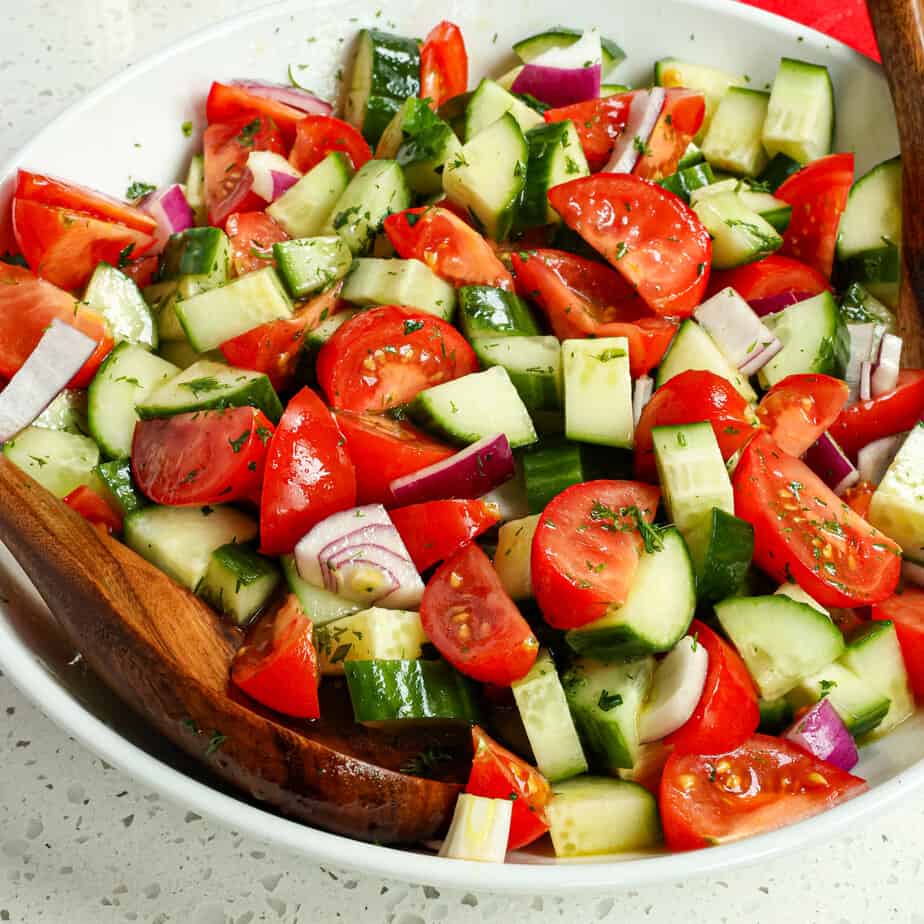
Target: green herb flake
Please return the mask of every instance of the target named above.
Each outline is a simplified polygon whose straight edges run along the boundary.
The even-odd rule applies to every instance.
[[[611,693],[604,689],[600,694],[597,702],[598,708],[605,712],[607,712],[623,704],[623,697],[618,693]]]

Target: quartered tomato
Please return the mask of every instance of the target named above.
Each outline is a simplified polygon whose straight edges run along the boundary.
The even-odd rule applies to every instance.
[[[263,476],[268,444],[273,434],[273,426],[262,412],[250,406],[218,410],[190,412],[166,418],[139,421],[135,426],[131,454],[132,474],[140,490],[155,503],[173,506],[196,506],[250,499],[258,495]]]
[[[659,804],[666,845],[672,850],[687,850],[726,843],[782,827],[819,813],[864,792],[867,787],[865,781],[808,754],[785,740],[764,735],[755,735],[732,752],[713,756],[675,754],[667,762],[662,779]]]
[[[490,285],[513,291],[513,282],[511,276],[484,238],[467,223],[447,209],[440,207],[425,207],[402,211],[385,219],[384,230],[399,256],[405,259],[417,259],[427,264],[434,273],[455,286],[474,285]]]
[[[504,590],[491,562],[477,544],[469,543],[457,551],[442,564],[427,584],[420,606],[421,621],[426,635],[446,660],[462,673],[476,680],[501,686],[508,686],[528,673],[538,654],[539,645],[527,622]]]
[[[290,144],[294,136],[298,123],[305,118],[305,113],[301,110],[250,92],[246,88],[214,82],[207,97],[206,114],[209,125],[232,122],[243,116],[255,113],[266,117],[277,125],[286,141]]]
[[[549,201],[566,223],[607,259],[627,280],[650,307],[659,314],[681,317],[689,316],[700,303],[708,281],[712,249],[711,238],[693,211],[678,197],[657,185],[628,174],[600,174],[574,180],[549,190]]]
[[[576,484],[555,497],[546,507],[540,518],[532,543],[531,567],[534,596],[546,621],[557,629],[577,628],[605,615],[609,606],[625,603],[637,569],[642,542],[638,527],[641,522],[652,523],[660,497],[660,488],[635,482],[599,480]]]
[[[631,104],[632,94],[619,94],[547,110],[544,114],[545,121],[549,123],[571,120],[575,127],[591,172],[602,170],[609,160],[616,142],[626,125]]]
[[[772,254],[759,261],[729,270],[714,271],[710,279],[707,295],[711,296],[730,286],[745,300],[751,303],[791,293],[806,299],[830,289],[828,279],[816,270],[800,261],[780,254]]]
[[[420,98],[430,99],[434,108],[438,108],[450,99],[466,92],[468,85],[468,56],[462,33],[458,26],[448,21],[442,21],[428,35],[421,49]]]
[[[698,370],[688,370],[674,377],[657,389],[643,411],[635,430],[635,473],[638,478],[648,481],[657,481],[657,474],[652,435],[653,428],[706,421],[711,423],[724,459],[728,459],[743,446],[754,433],[754,414],[749,404],[727,380],[711,372]]]
[[[104,527],[110,533],[118,533],[122,531],[123,520],[102,497],[86,485],[80,485],[63,498],[63,502],[82,516],[90,523]]]
[[[790,455],[800,456],[835,422],[848,400],[848,386],[843,380],[820,374],[796,374],[785,378],[772,387],[762,399],[757,410],[757,417],[762,426],[767,428],[779,448]]]
[[[268,555],[281,555],[291,552],[298,541],[316,523],[337,512],[354,506],[356,501],[356,478],[352,463],[343,446],[344,441],[329,411],[316,393],[305,387],[290,401],[271,441],[267,457],[260,508],[261,550]]]
[[[411,505],[390,511],[390,516],[402,539],[417,569],[422,572],[433,565],[449,557],[462,546],[495,525],[501,519],[497,507],[480,500],[448,499]]]
[[[623,277],[609,266],[562,251],[544,249],[527,251],[521,249],[510,254],[517,293],[539,305],[547,316],[552,330],[559,339],[627,336],[632,376],[637,377],[644,374],[659,363],[676,331],[677,324],[654,315]]]
[[[540,772],[490,738],[478,725],[472,727],[474,757],[465,792],[482,797],[511,800],[512,805],[510,830],[507,849],[514,850],[532,843],[549,829],[546,808],[553,795],[549,783]]]
[[[704,754],[722,753],[738,747],[756,731],[760,718],[756,691],[746,666],[735,649],[699,620],[694,620],[688,632],[707,651],[708,663],[706,679],[699,702],[693,714],[687,722],[664,739],[665,744],[674,748],[677,754],[693,753]]]
[[[478,370],[479,366],[472,348],[453,326],[427,313],[393,306],[381,306],[360,313],[339,328],[318,354],[316,368],[318,381],[332,406],[346,410],[381,412],[410,401],[422,390]]]
[[[705,99],[702,93],[694,90],[674,88],[666,90],[664,105],[643,152],[632,173],[645,179],[659,180],[676,172],[679,163],[693,138],[701,128],[705,115]]]
[[[911,686],[917,697],[924,698],[924,589],[906,585],[902,591],[872,607],[872,619],[877,620],[888,620],[894,624]]]
[[[139,289],[143,289],[154,283],[159,269],[160,257],[152,253],[135,260],[128,260],[121,268],[122,272],[136,283]]]
[[[868,515],[873,495],[876,489],[875,485],[867,481],[862,481],[846,490],[843,495],[843,499],[851,509],[865,519],[868,519]]]
[[[354,170],[359,170],[373,155],[369,145],[358,130],[348,123],[331,116],[309,115],[303,117],[297,124],[294,144],[288,161],[302,173],[307,173],[330,154],[336,151],[342,152],[349,158]]]
[[[269,215],[262,211],[231,214],[227,219],[225,230],[230,240],[232,267],[235,275],[238,276],[270,266],[276,266],[273,254],[273,244],[289,239],[288,235]]]
[[[767,433],[760,433],[745,447],[733,477],[736,515],[753,524],[755,533],[754,562],[778,582],[791,581],[796,583],[825,607],[855,607],[881,602],[893,594],[900,575],[901,551],[896,543],[866,522],[839,498],[801,461],[781,451]]]
[[[436,441],[407,422],[395,420],[382,415],[335,410],[334,416],[346,442],[346,449],[356,468],[357,504],[383,503],[387,505],[393,502],[389,486],[396,479],[413,473],[451,457],[457,450]]]
[[[320,709],[318,695],[319,674],[317,656],[312,637],[313,625],[293,594],[289,594],[282,603],[263,616],[251,631],[245,644],[238,650],[231,667],[231,677],[234,684],[259,703],[285,715],[297,718],[320,718]]]

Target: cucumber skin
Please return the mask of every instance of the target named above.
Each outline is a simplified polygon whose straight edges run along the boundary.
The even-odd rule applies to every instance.
[[[498,338],[508,336],[536,336],[541,334],[537,324],[525,302],[516,295],[500,288],[482,285],[462,286],[458,291],[459,323],[463,332],[470,341],[480,337]]]
[[[530,514],[541,513],[549,502],[568,487],[586,481],[580,445],[573,442],[564,441],[556,444],[541,446],[523,454],[522,459]]]
[[[754,530],[751,524],[718,508],[713,508],[704,560],[696,568],[697,598],[702,602],[717,602],[727,597],[735,595],[743,586],[752,560],[754,544]]]
[[[117,459],[97,465],[97,472],[118,506],[123,516],[127,516],[139,510],[147,504],[146,499],[137,490],[132,479],[130,462],[126,459]]]
[[[373,29],[363,31],[373,45],[372,66],[368,100],[360,131],[373,148],[407,97],[418,97],[420,90],[420,51],[416,40]]]

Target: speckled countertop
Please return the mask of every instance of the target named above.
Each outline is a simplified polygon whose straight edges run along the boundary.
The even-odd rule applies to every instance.
[[[252,922],[382,922],[386,924],[569,921],[671,922],[684,919],[712,922],[831,922],[835,924],[883,924],[894,921],[924,924],[924,878],[920,874],[924,845],[924,795],[840,841],[725,877],[629,891],[602,899],[503,898],[392,883],[317,866],[210,823],[181,806],[167,803],[89,753],[38,712],[5,678],[0,677],[0,921],[102,924],[119,921],[196,924],[248,924]],[[261,5],[250,0],[71,0],[0,0],[0,159],[6,157],[63,108],[124,66],[219,18]]]

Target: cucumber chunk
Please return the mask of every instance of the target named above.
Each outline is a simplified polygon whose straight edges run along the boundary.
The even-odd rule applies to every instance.
[[[704,162],[684,167],[680,165],[677,172],[666,177],[657,183],[689,203],[692,195],[695,191],[715,184],[715,177],[710,166]]]
[[[273,253],[281,276],[290,294],[295,298],[301,298],[317,292],[344,277],[352,266],[353,257],[349,248],[339,236],[330,236],[297,239],[276,243],[273,247]]]
[[[922,488],[922,474],[924,470],[924,424],[920,423],[911,430],[873,495],[868,514],[869,522],[898,543],[907,559],[924,564],[924,492]]]
[[[536,514],[524,518],[511,520],[499,527],[497,547],[494,559],[494,566],[504,589],[513,600],[524,600],[532,597],[531,571],[531,554],[532,540],[539,522],[540,515]]]
[[[634,440],[634,423],[628,341],[624,336],[593,339],[575,339],[562,341],[562,352],[564,388],[565,434],[569,439],[607,446],[632,448]]]
[[[899,156],[876,166],[856,181],[852,188],[839,226],[837,248],[838,260],[845,260],[861,253],[881,247],[884,242],[900,244],[902,231],[902,164]]]
[[[527,132],[528,158],[525,183],[517,217],[517,227],[525,229],[559,223],[562,219],[549,203],[548,192],[553,187],[589,174],[589,167],[575,127],[571,120],[536,126]]]
[[[155,350],[158,344],[157,329],[151,312],[134,281],[110,264],[103,262],[97,266],[86,289],[83,300],[86,305],[103,316],[115,340],[132,342]]]
[[[833,142],[835,105],[833,86],[826,67],[788,58],[782,58],[772,88],[762,138],[764,146],[771,156],[782,153],[804,164],[829,153]]]
[[[720,103],[732,86],[743,86],[746,82],[742,76],[710,66],[687,62],[674,58],[665,58],[656,62],[654,72],[654,81],[656,85],[667,87],[680,87],[699,91],[704,95],[706,109],[703,123],[695,139],[700,144],[707,134],[711,123]]]
[[[889,711],[891,704],[889,697],[862,680],[852,671],[837,661],[829,665],[811,677],[807,678],[785,696],[795,710],[817,703],[822,697],[827,697],[840,716],[849,732],[856,738],[865,737],[879,726]]]
[[[501,366],[507,371],[512,382],[529,412],[558,411],[562,408],[562,346],[555,336],[536,336],[532,337],[504,337],[498,340],[486,338],[480,338],[473,341],[473,348],[483,367]]]
[[[426,196],[437,194],[442,191],[442,172],[445,165],[456,157],[461,149],[461,143],[450,125],[435,114],[426,101],[412,98],[407,100],[392,122],[395,129],[395,143],[386,140],[392,128],[387,129],[376,151],[377,158],[394,158],[403,168],[408,185],[413,192]]]
[[[504,863],[510,832],[512,813],[512,803],[510,799],[492,798],[463,793],[458,797],[448,831],[439,852],[440,857],[479,862]]]
[[[693,209],[713,239],[713,266],[717,269],[729,269],[762,259],[782,247],[783,239],[772,225],[758,213],[747,206],[742,196],[734,192],[724,192],[716,194],[693,197]]]
[[[465,337],[473,342],[482,337],[491,338],[537,336],[540,332],[532,313],[524,301],[514,294],[503,289],[482,285],[462,286],[458,292],[460,318],[459,322]]]
[[[421,657],[423,644],[427,641],[418,613],[406,611],[374,607],[326,623],[315,630],[315,642],[321,673],[325,675],[339,675],[344,673],[344,662],[351,660],[414,660]]]
[[[308,583],[301,579],[293,555],[284,555],[281,560],[282,569],[289,589],[297,598],[303,610],[311,619],[316,630],[328,623],[362,610],[362,605],[344,599],[324,589]]]
[[[89,434],[87,415],[87,391],[80,389],[64,388],[48,406],[33,422],[33,426],[56,430],[65,430],[72,433],[83,434]]]
[[[279,583],[280,573],[273,561],[258,554],[246,546],[234,542],[220,547],[213,552],[204,576],[196,589],[197,595],[228,617],[239,627],[247,626],[263,610]]]
[[[3,455],[58,498],[63,498],[81,485],[97,487],[99,483],[95,469],[99,462],[99,449],[91,438],[65,431],[29,426],[3,445]]]
[[[347,188],[354,172],[350,161],[343,152],[337,151],[329,154],[266,209],[267,213],[293,238],[309,237],[318,235],[327,222],[336,204]]]
[[[766,700],[762,698],[758,700],[760,720],[757,732],[770,735],[780,735],[792,723],[794,716],[794,710],[788,699],[784,696],[773,700]]]
[[[145,506],[147,502],[137,489],[132,478],[130,462],[125,459],[118,459],[103,463],[97,465],[97,473],[122,516],[126,517]]]
[[[424,263],[415,259],[402,260],[396,259],[361,258],[354,261],[352,270],[346,278],[341,294],[341,298],[360,307],[379,305],[401,305],[427,312],[447,321],[451,320],[456,304],[456,293],[454,287],[440,278]]]
[[[586,480],[581,449],[579,445],[571,441],[557,442],[551,444],[538,446],[523,455],[522,460],[525,484],[530,513],[541,513],[552,499],[567,488]]]
[[[544,119],[521,100],[492,80],[483,79],[469,100],[465,111],[463,135],[465,143],[470,141],[509,112],[516,121],[522,132],[526,132],[533,128],[544,124]]]
[[[186,369],[195,363],[204,360],[224,364],[228,364],[221,350],[213,350],[202,353],[195,351],[184,336],[183,340],[162,342],[158,350],[158,355],[163,359],[173,364],[181,371]]]
[[[513,45],[513,50],[525,65],[540,55],[552,49],[565,48],[569,47],[579,40],[584,34],[582,30],[562,26],[558,26],[523,39]],[[626,54],[614,40],[601,36],[600,40],[602,57],[602,71],[604,78],[625,59]]]
[[[739,594],[744,586],[753,556],[754,532],[752,525],[720,508],[713,508],[710,515],[692,532],[688,544],[696,573],[697,596],[700,601],[714,602]]]
[[[702,151],[707,161],[715,168],[722,169],[734,174],[746,176],[758,176],[767,164],[768,158],[761,139],[771,94],[736,86],[729,89],[719,104],[702,144]]]
[[[196,291],[202,291],[226,281],[230,267],[230,245],[226,234],[220,228],[206,227],[189,229],[171,236],[167,243],[162,257],[159,277],[160,281],[186,281],[189,289],[183,296],[194,295],[193,288],[200,287]]]

